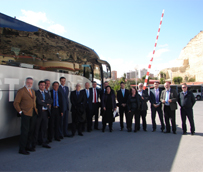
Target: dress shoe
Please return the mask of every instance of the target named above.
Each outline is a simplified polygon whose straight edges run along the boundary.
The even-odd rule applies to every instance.
[[[191,135],[194,135],[195,133],[196,132],[191,132]]]
[[[57,141],[62,141],[58,138],[54,139]]]
[[[53,141],[50,139],[48,139],[48,143],[51,143]]]
[[[63,139],[63,136],[60,136],[60,139]]]
[[[146,129],[142,129],[146,132],[148,131]]]
[[[26,148],[26,151],[33,152],[35,152],[35,148],[31,147],[32,148]]]
[[[71,135],[66,135],[63,137],[73,137],[72,133]]]
[[[183,132],[183,135],[187,135],[187,132]]]
[[[120,128],[120,131],[123,131],[123,128]]]
[[[173,131],[173,134],[177,134],[176,131]]]
[[[112,132],[112,129],[109,129],[109,132]]]
[[[170,133],[170,131],[166,131],[163,133]]]
[[[25,150],[19,150],[19,153],[25,155],[29,155],[30,153]]]
[[[132,129],[128,129],[128,132],[132,132]]]
[[[95,127],[94,130],[101,130],[97,127]]]
[[[137,130],[134,130],[134,132],[137,132]]]
[[[82,133],[78,133],[79,136],[83,136],[83,134]]]
[[[48,148],[52,148],[48,145],[44,145],[41,147]]]
[[[157,129],[153,129],[152,132],[155,132],[156,130]]]
[[[165,129],[161,129],[161,132],[165,131],[163,130]]]

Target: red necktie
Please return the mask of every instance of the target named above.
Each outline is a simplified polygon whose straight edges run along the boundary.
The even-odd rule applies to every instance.
[[[96,89],[94,89],[94,103],[96,103]]]

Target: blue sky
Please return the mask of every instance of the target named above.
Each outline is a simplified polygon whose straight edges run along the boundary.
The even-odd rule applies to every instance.
[[[152,66],[152,72],[157,72],[163,68],[175,66],[174,60],[178,58],[181,51],[193,37],[203,30],[203,9],[203,0],[56,0],[36,0],[32,1],[26,0],[9,0],[1,1],[0,12],[35,25],[85,45],[93,49],[97,52],[101,59],[107,60],[111,65],[113,70],[117,70],[119,78],[125,72],[132,70],[136,67],[143,68],[147,68],[151,56],[150,54],[153,50],[161,15],[163,8],[165,12],[159,38],[155,56]]]

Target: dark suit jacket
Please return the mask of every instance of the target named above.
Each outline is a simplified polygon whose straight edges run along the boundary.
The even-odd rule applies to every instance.
[[[101,99],[100,94],[101,96],[101,90],[97,88],[96,87],[97,97],[97,101],[99,104],[99,99],[98,101],[99,97],[101,101]],[[92,88],[92,94],[93,94],[93,90],[94,88],[92,86],[91,90]],[[94,97],[95,96],[93,96],[93,97]]]
[[[112,105],[113,111],[116,107],[115,94],[112,92],[111,91]],[[103,93],[102,104],[102,110],[105,106],[106,109],[107,96],[106,92],[104,95]]]
[[[151,107],[154,107],[153,104],[156,104],[156,96],[155,89],[152,89],[150,92],[150,99]],[[159,88],[159,99],[160,107],[162,104],[160,100],[162,89]]]
[[[141,99],[141,110],[148,110],[147,101],[149,100],[148,91],[147,90],[143,90],[142,92],[142,96],[144,99],[144,101],[141,97],[140,101]]]
[[[136,97],[137,103],[137,110],[141,110],[141,98],[139,94],[137,92],[135,96]],[[130,93],[127,100],[127,109],[128,111],[132,110],[132,105],[131,100],[132,96]]]
[[[102,105],[102,99],[105,93],[106,93],[106,89],[104,92],[104,89],[101,89],[100,91],[100,95],[101,103]],[[115,97],[115,93],[113,89],[111,89],[111,93],[114,94]]]
[[[183,92],[180,92],[178,95],[178,103],[181,107],[188,108],[192,108],[194,105],[196,101],[195,102],[195,98],[192,92],[191,91],[187,91],[187,94],[184,96]]]
[[[59,107],[60,113],[63,113],[63,107],[62,96],[61,92],[58,91],[58,95]],[[54,102],[53,97],[53,90],[51,90],[50,93],[51,93],[51,97],[53,101],[52,103],[52,109],[53,107],[53,102]]]
[[[91,111],[92,107],[93,95],[93,93],[92,88],[89,88],[89,98],[87,98],[86,89],[81,90],[84,92],[84,93],[86,97],[86,108],[88,105],[88,107]]]
[[[35,93],[36,97],[36,106],[38,110],[38,115],[40,116],[42,113],[42,107],[44,107],[48,108],[49,116],[50,114],[49,106],[46,105],[49,104],[51,105],[52,104],[52,100],[49,94],[45,92],[44,91],[45,95],[45,102],[42,95],[40,91],[41,90],[37,90]]]
[[[125,89],[125,93],[123,98],[123,95],[121,89],[117,91],[117,96],[118,104],[116,104],[120,107],[124,107],[120,105],[124,103],[125,104],[126,104],[128,99],[129,94],[129,90],[127,89]]]
[[[65,93],[61,85],[59,87],[59,92],[61,92],[62,96],[63,107],[63,111],[68,111],[69,109],[69,97],[68,99],[69,93],[69,89],[66,85],[65,88],[66,92]]]
[[[177,92],[175,90],[171,89],[170,92],[169,99],[173,100],[172,101],[170,104],[169,102],[170,106],[171,111],[172,110],[176,110],[177,108],[177,103],[176,102],[178,97],[177,96]],[[166,95],[166,90],[163,90],[161,93],[161,98],[160,96],[161,103],[164,99],[165,101]]]
[[[76,91],[77,90],[73,91],[72,91],[70,96],[70,100],[72,105],[71,107],[72,117],[73,122],[84,122],[85,120],[85,109],[87,100],[86,97],[85,92],[81,90],[80,93],[79,97],[77,99]]]

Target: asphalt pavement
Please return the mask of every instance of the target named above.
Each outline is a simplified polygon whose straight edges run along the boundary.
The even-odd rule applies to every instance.
[[[0,141],[0,171],[171,171],[184,172],[188,171],[203,172],[203,162],[202,164],[203,155],[203,101],[197,101],[194,107],[194,116],[196,132],[193,137],[190,133],[190,127],[187,119],[188,135],[182,135],[180,112],[177,110],[176,115],[177,131],[176,135],[171,133],[167,134],[162,133],[160,129],[160,124],[158,114],[156,118],[157,124],[157,128],[156,132],[152,132],[151,114],[150,107],[147,114],[147,132],[142,130],[136,133],[132,132],[128,134],[127,130],[119,131],[119,118],[117,117],[116,121],[113,125],[113,131],[111,134],[107,127],[105,132],[94,130],[90,133],[84,131],[84,136],[76,136],[72,138],[65,138],[60,142],[54,141],[50,143],[51,149],[41,148],[43,147],[37,145],[36,152],[33,152],[29,155],[22,155],[18,153],[18,146],[19,136],[6,139]],[[99,127],[102,127],[100,122]]]

